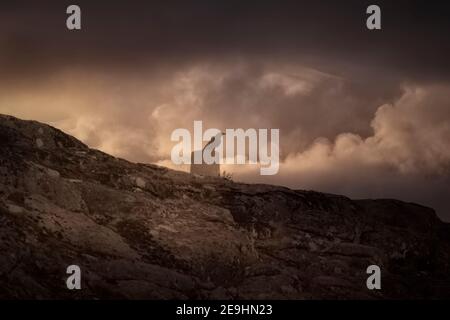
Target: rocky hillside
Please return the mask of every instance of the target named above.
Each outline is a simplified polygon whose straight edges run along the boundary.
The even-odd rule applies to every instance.
[[[352,200],[345,197],[309,191],[297,191],[275,186],[239,184],[220,178],[201,177],[146,164],[134,164],[90,148],[74,138],[47,125],[0,115],[0,299],[103,298],[152,299],[223,299],[416,298],[450,298],[450,228],[437,218],[433,210],[419,205],[393,200]],[[73,264],[80,265],[82,272],[82,289],[70,291],[66,286],[66,267]],[[372,264],[380,265],[382,272],[382,289],[370,291],[366,286],[366,268]]]

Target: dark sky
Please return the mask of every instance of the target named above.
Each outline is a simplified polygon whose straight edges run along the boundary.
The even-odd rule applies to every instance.
[[[81,139],[91,146],[134,161],[152,162],[170,166],[171,133],[174,128],[191,128],[194,120],[203,120],[209,128],[279,128],[282,157],[281,173],[271,178],[258,176],[252,168],[236,168],[235,180],[282,184],[290,187],[339,193],[358,198],[385,197],[417,202],[436,208],[441,217],[450,220],[450,204],[447,199],[450,179],[450,3],[446,1],[250,1],[58,1],[3,1],[0,5],[0,112],[50,123]],[[82,9],[82,31],[66,30],[66,6],[77,3]],[[382,12],[382,30],[370,31],[366,28],[366,7],[371,4],[380,5]]]
[[[316,65],[340,75],[364,73],[368,68],[390,73],[393,77],[425,81],[448,80],[450,44],[448,40],[450,4],[446,1],[329,1],[174,1],[77,1],[83,12],[83,31],[69,33],[65,28],[65,8],[74,1],[2,1],[0,17],[2,56],[3,62],[9,61],[7,69],[13,74],[52,72],[70,64],[79,64],[84,67],[103,68],[139,68],[139,63],[154,64],[181,64],[196,61],[220,59],[225,56],[255,56],[269,59],[275,56],[292,60],[301,57],[312,66]],[[365,27],[365,9],[371,3],[377,3],[382,9],[382,31],[370,32]]]

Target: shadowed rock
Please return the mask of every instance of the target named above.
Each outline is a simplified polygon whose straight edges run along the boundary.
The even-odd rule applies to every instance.
[[[419,205],[392,200],[351,200],[345,197],[309,191],[298,191],[276,186],[239,184],[219,177],[202,177],[147,164],[135,164],[89,148],[77,140],[47,125],[0,115],[0,288],[0,298],[41,299],[65,298],[194,299],[297,299],[340,298],[372,299],[383,298],[450,298],[450,227],[437,218],[433,210]],[[80,265],[82,272],[82,291],[69,291],[66,287],[66,267],[72,264]],[[382,272],[382,290],[369,291],[366,286],[366,268],[372,264],[380,265]]]

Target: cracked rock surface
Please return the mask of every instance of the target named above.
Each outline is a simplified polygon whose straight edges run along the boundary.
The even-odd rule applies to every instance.
[[[274,186],[241,184],[219,178],[197,176],[152,165],[131,163],[89,148],[78,140],[48,125],[0,115],[0,299],[7,299],[336,299],[450,298],[450,226],[439,220],[432,209],[395,200],[352,200],[346,197]],[[73,264],[80,266],[82,273],[82,290],[69,291],[66,286],[66,268]],[[366,286],[366,268],[373,264],[380,266],[382,273],[382,290],[368,290]]]

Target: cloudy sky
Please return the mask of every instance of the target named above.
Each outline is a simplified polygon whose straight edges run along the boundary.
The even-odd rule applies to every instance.
[[[396,198],[420,203],[435,208],[441,217],[450,221],[450,49],[450,6],[443,1],[252,1],[70,1],[3,1],[0,5],[0,112],[51,124],[77,137],[92,147],[134,161],[155,163],[170,166],[171,132],[176,128],[192,128],[194,120],[202,120],[206,128],[280,128],[281,164],[279,173],[274,176],[259,176],[259,167],[249,166],[228,168],[238,181],[270,183],[341,194],[356,198]],[[367,5],[377,3],[382,9],[382,31],[368,31],[365,25]],[[82,31],[66,30],[66,7],[76,2],[82,9]]]

